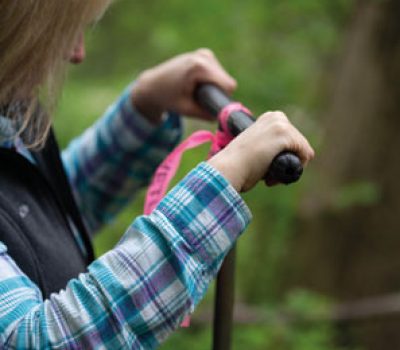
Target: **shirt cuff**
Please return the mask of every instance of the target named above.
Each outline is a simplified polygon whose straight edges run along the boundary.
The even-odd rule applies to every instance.
[[[173,230],[167,229],[166,234],[178,232],[193,252],[198,255],[201,262],[208,265],[213,265],[222,255],[226,254],[249,223],[252,217],[249,209],[239,194],[217,170],[207,163],[203,162],[191,172],[166,196],[151,215],[151,220],[158,225],[173,226]],[[174,237],[168,237],[173,241]]]

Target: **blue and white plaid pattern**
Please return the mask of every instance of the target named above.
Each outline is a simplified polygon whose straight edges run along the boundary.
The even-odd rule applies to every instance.
[[[86,273],[70,281],[66,289],[44,301],[37,286],[26,277],[7,253],[7,248],[0,241],[0,349],[151,349],[157,347],[180,323],[202,298],[210,282],[215,276],[224,257],[250,220],[251,214],[239,195],[218,172],[205,162],[197,167],[168,194],[151,215],[137,218],[125,233],[117,246],[91,264]],[[152,126],[135,113],[125,95],[100,121],[80,138],[74,141],[63,155],[65,165],[85,216],[93,229],[97,228],[116,214],[138,188],[146,184],[152,172],[179,137],[179,128],[175,117],[170,117],[158,128]]]
[[[110,222],[133,197],[138,190],[148,184],[151,177],[160,163],[171,151],[180,140],[182,132],[180,117],[170,112],[160,126],[156,126],[147,121],[132,105],[130,96],[132,87],[128,87],[119,101],[110,107],[102,118],[81,136],[71,142],[67,148],[62,154],[63,162],[82,213],[92,231],[96,231],[104,224]]]

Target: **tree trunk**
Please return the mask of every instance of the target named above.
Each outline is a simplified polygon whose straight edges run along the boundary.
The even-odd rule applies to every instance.
[[[324,145],[315,162],[313,188],[304,202],[299,216],[297,233],[293,244],[290,277],[290,285],[299,285],[329,294],[342,301],[400,291],[400,140],[400,0],[367,0],[358,2],[342,59],[339,65],[331,98],[331,104],[326,115]],[[400,315],[396,318],[352,324],[350,333],[367,349],[400,349]]]

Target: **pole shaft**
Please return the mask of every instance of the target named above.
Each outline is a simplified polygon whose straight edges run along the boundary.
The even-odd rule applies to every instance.
[[[235,274],[235,265],[236,249],[234,246],[226,257],[221,268],[217,278],[215,304],[214,317],[213,346],[213,350],[230,350],[231,346],[233,322],[234,296]]]

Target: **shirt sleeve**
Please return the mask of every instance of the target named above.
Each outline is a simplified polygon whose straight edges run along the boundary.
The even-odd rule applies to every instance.
[[[62,160],[74,194],[84,218],[92,232],[96,231],[104,224],[113,219],[128,202],[132,199],[139,189],[147,185],[156,168],[177,144],[181,138],[182,130],[180,118],[176,113],[165,113],[163,121],[160,125],[153,125],[141,115],[132,104],[130,96],[133,86],[129,86],[120,99],[107,110],[103,117],[79,137],[73,140],[62,153]]]
[[[53,295],[47,300],[43,300],[38,287],[23,274],[8,255],[4,246],[0,244],[0,349],[153,349],[166,339],[203,297],[210,283],[215,276],[225,256],[251,219],[251,214],[240,196],[220,174],[207,163],[201,163],[165,197],[151,215],[137,218],[129,228],[117,246],[89,266],[88,272],[69,282],[65,290]]]

